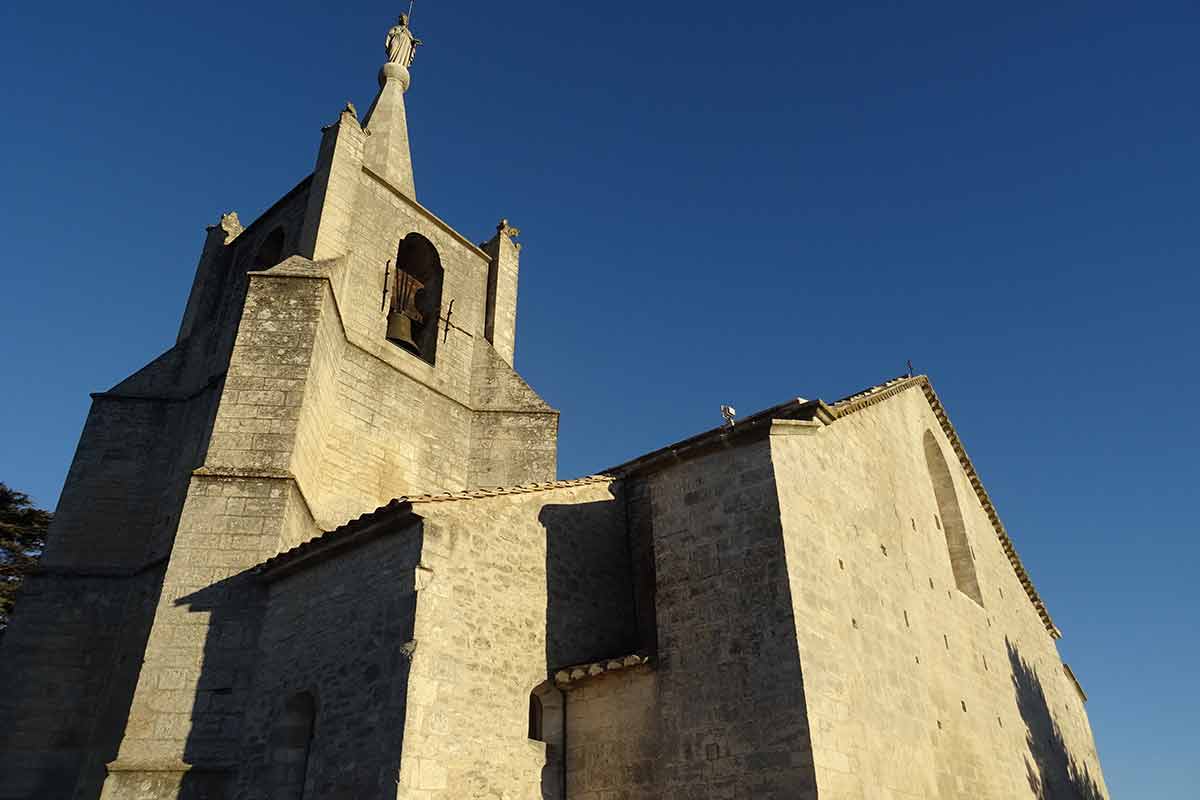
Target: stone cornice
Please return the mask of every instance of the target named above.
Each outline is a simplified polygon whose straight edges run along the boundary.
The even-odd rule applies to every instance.
[[[304,506],[310,518],[317,527],[321,528],[317,517],[302,485],[296,476],[288,470],[272,470],[233,468],[203,465],[192,472],[193,477],[213,479],[242,480],[266,480],[286,482],[292,485]]]

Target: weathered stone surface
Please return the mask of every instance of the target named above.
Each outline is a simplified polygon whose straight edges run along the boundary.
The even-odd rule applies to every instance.
[[[896,379],[834,404],[795,400],[647,455],[602,476],[555,482],[558,416],[513,369],[519,247],[507,222],[479,248],[414,201],[403,102],[413,41],[391,42],[381,95],[365,131],[350,106],[324,131],[314,171],[247,228],[231,214],[209,229],[176,345],[93,402],[52,528],[42,573],[28,581],[0,657],[0,798],[200,799],[335,798],[638,800],[642,798],[1104,798],[1106,793],[1079,686],[1056,654],[1056,629],[927,380]],[[435,250],[441,297],[436,350],[409,351],[389,339],[385,284],[414,234]]]

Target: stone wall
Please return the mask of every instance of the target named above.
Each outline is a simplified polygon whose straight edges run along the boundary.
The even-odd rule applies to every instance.
[[[122,735],[144,648],[190,474],[202,459],[219,389],[207,380],[210,356],[194,356],[186,343],[175,347],[108,392],[95,395],[60,499],[39,576],[28,580],[0,655],[0,719],[0,797],[98,795],[105,763],[115,757]]]
[[[419,593],[401,776],[402,796],[428,800],[499,796],[519,798],[540,797],[545,746],[528,739],[530,695],[559,666],[628,651],[635,639],[623,505],[607,481],[582,485],[445,502],[418,502],[413,509],[426,519],[422,563],[429,570]]]
[[[812,798],[816,796],[801,674],[770,448],[761,440],[677,463],[646,476],[652,514],[658,661],[656,674],[660,749],[656,757],[658,798]]]
[[[201,473],[192,478],[142,666],[120,750],[104,787],[104,798],[225,797],[236,760],[243,713],[255,668],[254,656],[264,596],[248,570],[278,551],[285,524],[307,514],[295,483],[287,479]]]
[[[566,693],[566,797],[570,800],[607,800],[613,796],[628,800],[654,800],[661,797],[655,785],[660,727],[656,675],[649,666],[606,673],[571,686]]]
[[[416,575],[422,548],[422,528],[417,522],[316,565],[272,581],[258,648],[257,669],[246,715],[245,734],[237,755],[241,764],[235,795],[239,800],[274,800],[301,794],[279,794],[291,767],[308,776],[304,797],[357,799],[396,798],[408,692],[408,671],[417,593]],[[294,764],[277,748],[277,731],[290,698],[306,693],[315,699],[315,718],[307,763]]]
[[[771,438],[817,778],[822,795],[844,798],[1007,798],[1037,797],[1030,781],[1063,785],[1073,763],[1076,777],[1071,791],[1057,796],[1091,799],[1106,796],[1082,700],[1065,674],[1052,639],[1014,571],[982,506],[922,391],[916,387],[824,426],[777,423]],[[957,587],[922,441],[930,430],[950,467],[983,603],[982,607]]]

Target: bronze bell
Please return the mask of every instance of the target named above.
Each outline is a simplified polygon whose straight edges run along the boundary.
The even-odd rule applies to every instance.
[[[420,353],[420,349],[412,336],[412,324],[413,320],[408,311],[402,310],[389,313],[387,331],[386,335],[388,339],[410,348],[415,352]]]
[[[392,301],[392,307],[388,317],[387,338],[410,349],[416,354],[421,355],[420,346],[414,341],[412,326],[414,322],[421,323],[424,318],[422,313],[418,311],[416,302],[417,294],[425,285],[403,270],[397,270],[395,290]]]

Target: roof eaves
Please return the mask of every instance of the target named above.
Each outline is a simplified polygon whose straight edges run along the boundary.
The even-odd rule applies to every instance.
[[[647,655],[636,653],[630,655],[581,664],[562,668],[554,672],[554,682],[561,689],[566,689],[581,681],[601,675],[651,664],[653,660]]]
[[[550,490],[575,487],[614,481],[616,478],[610,474],[601,473],[580,478],[502,487],[484,488],[454,492],[414,496],[406,498],[409,503],[433,503],[475,499],[498,496],[533,493]]]
[[[622,477],[654,471],[664,466],[686,460],[711,451],[737,445],[756,440],[769,434],[772,421],[776,419],[793,419],[810,420],[817,418],[827,422],[832,420],[827,406],[819,400],[805,400],[797,398],[755,413],[730,425],[723,426],[706,431],[605,470],[606,474]]]
[[[273,580],[300,569],[333,553],[361,543],[381,534],[396,530],[396,522],[406,517],[419,518],[413,505],[475,499],[507,495],[522,494],[615,481],[614,476],[601,474],[582,478],[467,491],[396,498],[387,504],[279,554],[253,568],[253,573],[265,580]]]
[[[276,555],[253,568],[252,572],[262,580],[272,581],[301,569],[332,554],[363,543],[384,533],[396,530],[396,522],[406,517],[417,518],[407,498],[397,498],[387,504],[346,523]]]

